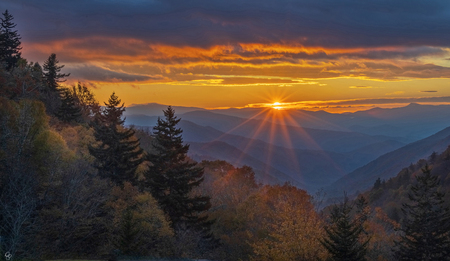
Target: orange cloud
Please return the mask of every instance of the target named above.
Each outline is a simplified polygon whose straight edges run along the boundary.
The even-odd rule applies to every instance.
[[[24,51],[32,57],[47,55],[53,52],[57,53],[60,60],[66,63],[87,64],[119,73],[138,74],[151,78],[157,75],[176,81],[182,73],[204,74],[267,75],[309,79],[343,77],[362,77],[371,79],[394,80],[406,78],[429,78],[450,77],[450,68],[432,64],[423,64],[419,61],[409,58],[422,55],[441,55],[447,52],[437,48],[414,48],[396,47],[352,48],[344,49],[340,48],[306,47],[299,45],[255,44],[218,45],[207,48],[184,46],[173,46],[157,44],[151,44],[139,39],[124,38],[92,37],[79,39],[66,39],[57,41],[41,43],[30,43]]]

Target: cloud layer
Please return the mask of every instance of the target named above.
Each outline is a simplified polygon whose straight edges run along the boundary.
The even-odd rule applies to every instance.
[[[407,1],[375,0],[366,1],[350,0],[335,1],[331,0],[318,1],[312,0],[255,0],[245,1],[239,0],[221,1],[217,0],[203,1],[164,0],[94,1],[90,0],[68,1],[49,0],[37,1],[10,0],[5,2],[6,8],[12,9],[18,19],[27,23],[25,32],[32,42],[44,42],[72,38],[101,36],[140,39],[153,44],[161,44],[175,46],[193,46],[206,48],[217,45],[243,43],[277,43],[281,44],[289,42],[307,46],[338,47],[346,48],[353,47],[404,46],[448,46],[450,42],[450,19],[449,15],[450,3],[444,0],[432,0],[428,1],[414,0]]]
[[[307,84],[320,84],[320,80],[341,78],[383,81],[398,81],[420,79],[450,78],[450,2],[445,0],[412,0],[408,1],[376,0],[363,1],[357,0],[278,0],[232,0],[228,1],[138,0],[116,1],[96,0],[63,1],[55,0],[2,0],[2,8],[7,9],[14,15],[18,30],[22,37],[24,55],[30,60],[42,62],[50,53],[55,53],[68,71],[79,80],[102,83],[195,85],[200,86],[303,86]],[[362,85],[350,83],[345,88],[350,91],[374,91],[376,84]],[[386,95],[401,95],[405,90],[385,90]],[[422,94],[427,94],[429,86],[424,86]]]

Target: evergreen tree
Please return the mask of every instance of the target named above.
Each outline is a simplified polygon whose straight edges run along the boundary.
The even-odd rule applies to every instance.
[[[126,208],[122,214],[122,218],[120,226],[120,230],[119,239],[116,245],[123,254],[128,255],[136,254],[139,247],[140,243],[137,239],[139,236],[140,231],[139,228],[139,222],[133,217],[133,213],[131,208]]]
[[[330,254],[330,260],[335,261],[362,261],[366,260],[365,256],[367,251],[367,247],[369,240],[365,240],[361,244],[360,237],[364,230],[362,225],[366,218],[363,214],[364,203],[360,201],[361,206],[359,206],[358,216],[356,219],[352,219],[351,214],[353,207],[348,201],[347,195],[345,197],[343,203],[333,206],[331,210],[330,217],[331,224],[329,226],[325,226],[326,238],[322,239],[322,244]]]
[[[17,25],[12,22],[13,16],[6,10],[3,14],[3,18],[1,18],[0,39],[0,61],[5,63],[6,69],[9,70],[14,67],[21,57],[21,53],[20,50],[22,49],[20,40],[20,36],[14,28]]]
[[[69,74],[64,74],[60,73],[61,69],[65,66],[64,65],[58,66],[59,60],[57,60],[56,55],[57,54],[52,53],[49,57],[44,63],[43,70],[44,68],[44,77],[50,92],[56,92],[58,91],[59,83],[61,82],[65,82],[64,78],[70,76],[70,72]]]
[[[396,242],[397,248],[396,255],[399,260],[431,260],[435,261],[446,260],[450,260],[450,212],[449,208],[444,206],[444,193],[438,192],[439,180],[437,176],[431,175],[431,169],[426,165],[422,170],[424,174],[416,176],[417,184],[412,186],[408,195],[410,203],[403,204],[402,210],[404,215],[403,223],[401,230],[403,234],[400,241]]]
[[[139,140],[134,137],[135,131],[131,128],[127,128],[123,127],[124,121],[121,114],[125,111],[124,104],[120,105],[121,101],[113,92],[101,113],[96,114],[95,118],[92,125],[94,129],[94,137],[99,144],[96,146],[89,145],[89,151],[96,159],[95,166],[98,170],[99,175],[104,178],[110,178],[116,185],[122,185],[124,181],[136,182],[136,169],[143,161],[142,155],[143,151],[140,147]]]
[[[207,215],[200,216],[199,214],[209,209],[211,205],[209,197],[203,196],[192,196],[191,191],[196,187],[200,185],[203,180],[203,169],[196,166],[196,163],[192,163],[187,160],[187,153],[189,149],[189,145],[183,145],[182,135],[182,130],[176,126],[181,119],[177,118],[173,109],[169,106],[164,112],[165,120],[158,118],[157,126],[154,127],[154,149],[155,153],[148,156],[150,164],[149,168],[145,173],[144,185],[158,202],[162,209],[168,216],[175,230],[184,227],[199,229],[203,231],[205,236],[210,238],[209,229],[211,223],[206,221]]]
[[[60,71],[65,65],[58,66],[59,61],[56,58],[56,54],[51,54],[48,59],[44,62],[43,69],[43,78],[45,86],[41,91],[41,98],[46,106],[47,113],[52,115],[56,115],[61,105],[61,94],[58,88],[60,82],[64,82],[63,78],[67,77],[71,74],[61,74]]]
[[[68,123],[74,121],[79,121],[81,118],[81,110],[79,106],[78,107],[77,102],[74,96],[70,91],[70,90],[66,88],[61,91],[61,105],[56,115],[60,120]]]

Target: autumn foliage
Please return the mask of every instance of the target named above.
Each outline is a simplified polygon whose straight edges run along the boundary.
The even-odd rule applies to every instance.
[[[14,29],[13,17],[5,11],[0,36],[0,256],[8,252],[17,260],[91,259],[172,258],[189,258],[217,260],[259,260],[263,261],[304,260],[396,260],[396,256],[410,261],[421,255],[434,260],[448,260],[450,239],[448,195],[440,192],[450,188],[450,148],[440,155],[434,154],[427,160],[422,160],[404,169],[394,178],[387,181],[376,180],[373,188],[357,198],[346,198],[340,202],[322,209],[315,203],[319,200],[303,190],[290,184],[261,184],[252,168],[245,166],[234,166],[222,160],[196,162],[188,157],[189,145],[183,142],[182,129],[177,126],[180,120],[171,107],[164,111],[165,116],[152,131],[126,126],[123,113],[126,109],[114,92],[102,108],[91,90],[81,83],[74,86],[61,85],[69,74],[63,74],[55,53],[50,55],[43,68],[37,63],[29,62],[21,57],[20,37]]]

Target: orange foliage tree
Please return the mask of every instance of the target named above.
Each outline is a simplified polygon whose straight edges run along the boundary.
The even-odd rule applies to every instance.
[[[288,184],[282,185],[266,186],[252,196],[245,202],[241,205],[239,210],[241,214],[245,213],[246,224],[248,228],[249,242],[253,249],[252,260],[317,260],[325,258],[326,254],[320,242],[320,238],[324,235],[323,227],[323,223],[319,215],[315,212],[311,197],[306,192]]]

